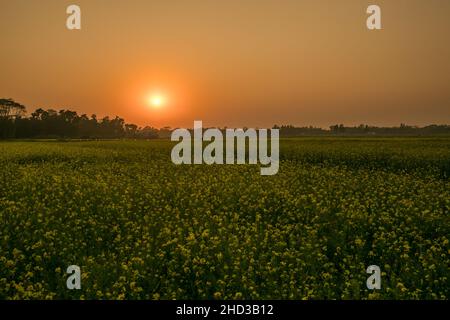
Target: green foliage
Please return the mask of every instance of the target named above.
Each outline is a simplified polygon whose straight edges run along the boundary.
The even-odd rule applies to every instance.
[[[449,139],[291,139],[281,141],[282,163],[276,176],[261,176],[258,167],[250,165],[176,166],[170,162],[171,141],[7,142],[0,145],[0,298],[5,299],[242,299],[445,299],[449,299],[450,231],[449,211],[450,193],[446,174],[450,160]],[[366,267],[372,264],[380,265],[382,273],[382,290],[370,291],[366,288]],[[66,290],[66,268],[72,264],[80,265],[82,272],[82,290]]]

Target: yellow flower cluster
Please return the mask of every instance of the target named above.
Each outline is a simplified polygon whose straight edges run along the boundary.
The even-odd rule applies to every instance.
[[[450,232],[448,175],[450,164],[449,139],[370,139],[306,138],[281,140],[281,166],[277,176],[261,176],[257,167],[249,165],[177,166],[170,161],[171,141],[19,142],[0,143],[0,299],[387,299],[449,299]],[[381,267],[382,290],[371,291],[366,288],[366,267],[373,264]],[[74,263],[82,268],[81,290],[68,290],[66,268]]]

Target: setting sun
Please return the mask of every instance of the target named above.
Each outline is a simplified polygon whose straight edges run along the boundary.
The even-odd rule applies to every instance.
[[[151,94],[148,100],[150,106],[154,108],[160,108],[165,106],[167,102],[167,97],[161,94]]]

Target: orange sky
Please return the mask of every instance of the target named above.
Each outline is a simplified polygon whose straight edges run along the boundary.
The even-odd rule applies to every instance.
[[[26,105],[31,112],[37,107],[74,109],[80,113],[122,116],[126,121],[141,125],[164,126],[192,126],[194,120],[203,120],[205,126],[251,127],[278,124],[313,125],[325,127],[337,123],[352,125],[363,123],[379,125],[450,123],[450,0],[397,0],[393,1],[333,0],[229,0],[225,1],[189,0],[59,0],[0,0],[0,98],[12,98]],[[65,28],[66,6],[77,3],[82,9],[82,31],[70,31]],[[381,5],[383,31],[368,31],[365,25],[366,9],[369,4]],[[154,110],[146,102],[149,93],[155,90],[164,92],[168,100],[167,106]]]

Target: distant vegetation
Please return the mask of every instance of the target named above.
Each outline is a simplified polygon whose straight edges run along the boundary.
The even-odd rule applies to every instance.
[[[150,126],[140,127],[134,124],[125,123],[124,119],[117,116],[98,119],[95,114],[90,116],[66,109],[57,110],[38,108],[27,117],[25,106],[10,99],[0,99],[0,139],[49,138],[74,139],[114,139],[125,138],[142,139],[165,138],[169,137],[172,129],[168,127],[158,129]],[[280,132],[281,137],[316,136],[363,136],[380,135],[403,136],[450,135],[450,125],[431,125],[423,127],[419,127],[402,124],[398,127],[379,127],[364,125],[349,128],[341,124],[332,126],[328,129],[313,127],[296,127],[291,125],[275,126]]]
[[[337,125],[331,125],[329,131],[321,128],[309,127],[297,127],[290,125],[278,126],[274,126],[274,128],[280,128],[280,136],[287,137],[310,136],[325,135],[348,136],[368,136],[372,135],[395,136],[422,136],[445,135],[450,135],[450,125],[430,125],[423,127],[413,126],[402,124],[398,127],[379,127],[366,125],[362,124],[358,126],[351,127],[347,127],[342,124]]]
[[[146,139],[157,138],[164,129],[159,130],[148,126],[141,128],[134,124],[127,124],[124,119],[116,116],[114,118],[104,117],[98,120],[96,115],[89,116],[85,114],[79,115],[74,111],[63,109],[58,111],[51,109],[45,110],[41,108],[34,111],[30,116],[26,116],[26,108],[22,105],[10,99],[0,99],[0,138],[6,139],[19,138],[73,138],[82,139],[99,138],[104,139],[127,138],[142,138]]]

